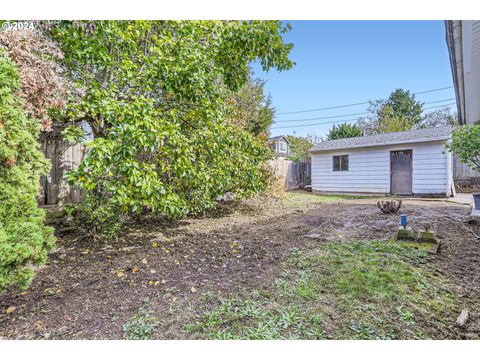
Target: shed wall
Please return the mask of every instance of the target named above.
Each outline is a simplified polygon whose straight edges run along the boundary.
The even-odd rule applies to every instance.
[[[430,194],[449,193],[451,170],[449,163],[451,159],[446,150],[443,142],[432,142],[406,145],[351,149],[325,152],[312,154],[312,188],[319,191],[338,192],[390,193],[390,151],[399,150],[412,150],[413,184],[413,194]],[[349,155],[349,171],[333,171],[333,155]]]

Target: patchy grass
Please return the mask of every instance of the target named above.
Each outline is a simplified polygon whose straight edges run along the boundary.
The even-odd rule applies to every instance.
[[[341,339],[408,339],[456,337],[455,316],[461,307],[453,293],[449,282],[431,268],[427,256],[428,244],[368,241],[367,242],[323,244],[307,254],[295,249],[284,261],[283,271],[273,284],[259,290],[242,294],[234,298],[222,299],[214,306],[208,307],[185,328],[199,338],[228,339],[314,339],[330,338]]]
[[[298,207],[309,207],[316,204],[323,203],[336,202],[348,199],[354,199],[375,198],[370,195],[334,194],[322,194],[314,193],[298,190],[294,191],[287,192],[284,202],[288,205]]]
[[[317,331],[322,320],[319,316],[310,316],[294,305],[285,305],[271,304],[261,299],[260,294],[255,293],[252,299],[243,300],[239,298],[221,299],[217,307],[204,312],[199,320],[186,326],[186,331],[195,333],[199,338],[220,339],[291,339],[306,338],[323,339],[322,333]]]
[[[479,292],[480,286],[478,261],[480,249],[469,231],[479,232],[478,227],[455,221],[469,214],[468,206],[436,201],[405,200],[404,205],[414,227],[429,221],[443,241],[440,255],[425,255],[430,246],[410,243],[367,241],[355,245],[352,241],[393,237],[398,229],[398,216],[384,216],[375,206],[376,200],[351,201],[342,196],[327,196],[298,192],[287,196],[329,201],[303,207],[286,205],[283,199],[261,197],[221,206],[216,215],[187,219],[169,224],[157,224],[149,220],[130,229],[114,243],[91,241],[73,234],[59,238],[59,249],[49,256],[49,261],[25,293],[12,289],[0,295],[0,337],[7,339],[112,339],[133,338],[172,339],[215,338],[291,338],[312,339],[321,338],[346,339],[406,338],[479,339]],[[463,328],[455,328],[455,320],[464,307],[472,314]],[[320,233],[322,238],[305,238],[308,233]],[[11,306],[17,307],[15,312],[7,314],[5,310]],[[455,295],[446,277],[456,284]],[[141,307],[145,299],[151,299],[145,307]]]
[[[142,306],[138,310],[123,326],[124,338],[126,340],[147,340],[151,339],[155,331],[159,325],[159,320],[151,315],[150,306],[147,299]]]

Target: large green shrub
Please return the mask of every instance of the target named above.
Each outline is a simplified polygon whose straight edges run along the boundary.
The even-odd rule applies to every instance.
[[[96,138],[89,144],[90,152],[78,169],[70,174],[71,180],[87,190],[91,196],[98,196],[98,201],[87,200],[91,204],[96,204],[94,208],[82,207],[84,218],[95,222],[97,218],[88,215],[90,211],[102,212],[102,218],[111,211],[116,217],[119,210],[129,215],[134,214],[151,213],[173,218],[206,211],[216,205],[218,197],[229,191],[240,197],[248,196],[265,188],[265,174],[262,170],[269,155],[265,139],[238,126],[231,118],[238,115],[230,101],[235,93],[250,79],[249,63],[258,60],[265,70],[273,67],[283,71],[293,66],[288,57],[291,45],[284,43],[281,34],[285,31],[280,22],[270,21],[93,21],[89,22],[62,22],[52,28],[52,35],[59,43],[65,55],[65,65],[85,95],[71,101],[69,105],[68,117],[74,124],[64,132],[68,139],[78,139],[80,121],[88,122]]]
[[[15,94],[19,86],[19,77],[14,64],[0,50],[0,291],[11,285],[27,286],[33,277],[32,265],[45,263],[47,256],[47,252],[54,244],[53,229],[44,225],[44,210],[38,209],[35,197],[38,191],[40,176],[48,171],[49,163],[38,149],[37,137],[40,130],[40,126],[37,120],[26,115],[19,97]]]
[[[447,146],[450,151],[457,155],[461,162],[466,164],[476,171],[480,172],[480,125],[467,125],[459,128],[452,132],[452,137],[451,141]]]

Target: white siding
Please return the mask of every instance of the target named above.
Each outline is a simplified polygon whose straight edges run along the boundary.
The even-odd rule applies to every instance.
[[[463,56],[465,96],[466,123],[476,123],[480,122],[480,101],[477,100],[480,96],[480,20],[466,20],[462,22],[463,44]]]
[[[450,159],[443,142],[432,142],[407,145],[365,148],[316,153],[312,153],[312,188],[319,191],[342,192],[390,193],[390,151],[399,150],[412,150],[412,162],[413,172],[412,177],[414,194],[424,194],[449,193],[450,179],[451,172],[449,163]],[[333,155],[349,155],[349,171],[333,171]]]

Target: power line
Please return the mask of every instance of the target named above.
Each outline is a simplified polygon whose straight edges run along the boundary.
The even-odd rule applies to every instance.
[[[452,86],[448,86],[446,87],[440,88],[429,90],[424,91],[420,92],[413,93],[413,95],[417,95],[427,93],[436,92],[434,91],[439,91],[451,88],[453,88],[453,84]]]
[[[426,102],[423,104],[430,104],[443,102],[448,101],[455,100],[455,98],[451,98],[447,99],[440,100],[434,101]]]
[[[298,119],[282,120],[278,120],[274,122],[276,123],[286,122],[303,121],[307,121],[324,119],[328,119],[344,117],[362,115],[368,114],[370,112],[362,112],[360,113],[345,114],[343,115],[330,116],[311,118]],[[434,101],[428,102],[423,103],[425,104],[430,104],[443,102],[448,101],[455,100],[455,98],[448,98],[450,99],[445,99]]]
[[[315,126],[327,124],[345,123],[348,122],[357,121],[360,119],[356,118],[354,119],[330,121],[328,122],[323,122],[311,124],[306,124],[289,126],[277,127],[273,127],[272,130],[303,127],[310,126]],[[456,105],[456,103],[451,103],[447,104],[444,104],[423,109],[423,110],[427,110],[437,108],[449,106],[454,105]]]
[[[327,119],[345,117],[351,116],[364,115],[369,113],[367,112],[363,112],[359,113],[355,113],[342,115],[330,116],[321,117],[311,118],[298,119],[282,120],[276,120],[275,123],[287,122],[304,121],[318,120],[323,119]]]
[[[349,107],[353,107],[353,106],[369,104],[371,102],[367,101],[365,102],[355,103],[351,104],[341,105],[329,107],[313,109],[297,111],[289,112],[278,113],[275,115],[284,115],[291,114],[302,113],[318,111],[334,109]]]
[[[365,101],[367,102],[354,103],[329,107],[312,109],[295,111],[289,112],[278,113],[275,115],[283,115],[301,113],[311,112],[318,111],[334,109],[349,107],[368,104],[371,102],[369,101]],[[451,88],[454,86],[447,86],[449,87],[445,87],[428,90],[414,93],[411,94],[416,95],[428,93],[439,91]]]

